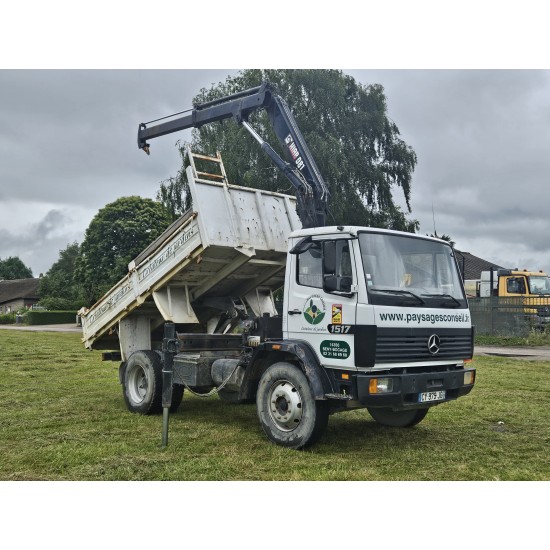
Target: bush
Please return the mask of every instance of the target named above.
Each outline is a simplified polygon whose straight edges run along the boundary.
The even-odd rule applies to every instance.
[[[73,300],[65,298],[53,297],[47,297],[41,299],[38,304],[43,307],[47,310],[54,311],[70,311],[74,309],[79,309],[84,301],[82,300]]]
[[[5,314],[0,314],[0,325],[10,324],[14,324],[15,322],[15,313],[7,313]]]
[[[77,311],[29,311],[26,315],[26,323],[30,325],[62,324],[67,323],[76,323],[76,319]]]
[[[530,332],[526,339],[527,345],[532,346],[550,346],[550,326],[545,326],[542,330],[538,329]]]

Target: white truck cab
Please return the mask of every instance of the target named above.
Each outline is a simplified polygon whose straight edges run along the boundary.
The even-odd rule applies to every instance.
[[[362,404],[374,407],[383,405],[395,409],[423,406],[455,398],[471,390],[473,379],[472,371],[465,368],[465,362],[471,360],[473,351],[473,333],[467,301],[451,247],[441,240],[393,231],[359,227],[342,226],[296,231],[290,236],[290,252],[287,264],[283,318],[283,338],[305,341],[312,349],[318,362],[331,373],[338,386],[337,393],[347,393]],[[372,392],[370,386],[373,376],[386,373],[382,388]]]

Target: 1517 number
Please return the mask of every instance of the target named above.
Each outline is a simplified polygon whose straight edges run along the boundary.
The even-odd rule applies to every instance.
[[[353,326],[351,325],[335,324],[329,324],[328,326],[328,330],[330,333],[337,334],[349,334],[353,333]]]

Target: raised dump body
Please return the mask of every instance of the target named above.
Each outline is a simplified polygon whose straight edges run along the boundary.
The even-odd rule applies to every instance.
[[[182,326],[184,331],[193,332],[199,330],[211,333],[228,331],[240,313],[257,315],[276,314],[272,292],[283,285],[289,233],[302,227],[296,212],[295,198],[288,195],[229,185],[220,159],[193,154],[187,172],[193,207],[129,264],[129,272],[89,310],[82,313],[83,341],[88,349],[115,349],[120,346],[123,360],[136,349],[156,349],[154,331],[168,320]],[[221,176],[197,171],[195,161],[213,161],[219,163]]]

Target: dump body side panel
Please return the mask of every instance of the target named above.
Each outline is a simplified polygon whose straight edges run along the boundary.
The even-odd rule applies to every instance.
[[[291,196],[198,179],[189,167],[188,176],[193,203],[193,210],[185,214],[129,264],[129,272],[89,310],[82,313],[83,341],[86,347],[91,349],[97,341],[116,330],[120,321],[131,314],[139,314],[141,306],[147,302],[148,313],[175,322],[187,321],[193,324],[201,316],[197,308],[208,297],[248,296],[252,301],[255,295],[261,301],[262,295],[283,285],[289,233],[301,227],[296,211],[295,198]]]

